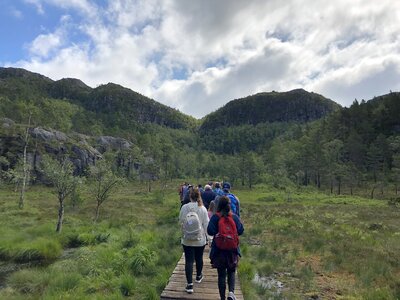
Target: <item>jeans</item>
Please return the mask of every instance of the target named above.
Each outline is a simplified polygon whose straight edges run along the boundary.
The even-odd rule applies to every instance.
[[[203,264],[203,253],[206,245],[198,247],[188,246],[183,245],[183,247],[185,255],[185,272],[188,285],[193,283],[193,264],[195,260],[196,262],[196,275],[199,276],[202,274]]]
[[[235,267],[234,269],[224,268],[219,268],[217,269],[218,273],[218,284],[219,292],[221,300],[225,300],[226,282],[226,277],[228,277],[228,288],[229,292],[234,292],[235,286]]]

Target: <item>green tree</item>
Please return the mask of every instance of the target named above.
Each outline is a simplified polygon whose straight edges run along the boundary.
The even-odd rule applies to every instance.
[[[326,163],[327,161],[326,169],[328,176],[330,184],[330,192],[333,193],[333,188],[335,179],[337,179],[339,183],[338,187],[340,192],[341,179],[343,175],[343,169],[341,164],[341,160],[343,147],[343,143],[340,139],[336,139],[331,141],[324,144],[323,149],[325,157]]]
[[[31,168],[30,164],[27,161],[27,150],[29,139],[29,132],[31,121],[31,114],[30,112],[29,117],[28,125],[25,130],[24,141],[23,153],[22,162],[21,186],[20,188],[19,209],[23,209],[24,206],[25,196],[26,187],[29,182],[29,179]]]
[[[43,164],[43,170],[44,174],[48,180],[52,183],[58,196],[59,205],[58,214],[58,219],[56,228],[56,232],[60,233],[62,231],[62,227],[64,216],[64,211],[65,199],[75,190],[77,185],[79,182],[79,178],[73,176],[73,166],[71,162],[65,158],[60,161],[53,159],[48,156],[44,156],[42,164]]]
[[[115,175],[112,171],[112,165],[104,159],[103,160],[97,161],[96,165],[90,167],[90,177],[93,181],[92,188],[92,193],[95,198],[96,206],[94,222],[98,222],[97,221],[99,217],[100,207],[109,197],[111,193],[122,181],[120,178]]]
[[[244,158],[244,165],[246,166],[244,170],[244,176],[247,180],[248,186],[251,189],[253,185],[257,180],[262,169],[262,162],[260,158],[254,153],[253,152],[249,152]]]

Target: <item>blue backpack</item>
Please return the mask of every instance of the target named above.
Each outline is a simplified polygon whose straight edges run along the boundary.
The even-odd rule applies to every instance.
[[[240,217],[239,204],[239,202],[235,195],[231,193],[226,194],[226,195],[230,200],[230,205],[232,213],[236,214],[239,218]]]

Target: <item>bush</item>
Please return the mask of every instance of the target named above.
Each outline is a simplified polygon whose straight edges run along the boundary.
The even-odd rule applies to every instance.
[[[120,290],[122,295],[125,296],[132,296],[136,285],[136,283],[134,279],[131,275],[127,274],[123,274],[120,278]]]
[[[139,275],[143,273],[146,269],[150,268],[156,258],[156,256],[154,252],[143,246],[140,246],[135,248],[130,251],[133,255],[132,255],[130,260],[130,264],[129,264],[132,271],[135,275]]]
[[[35,269],[24,269],[26,270],[21,270],[14,273],[8,278],[7,282],[9,286],[21,293],[28,294],[38,294],[42,292],[46,287],[49,283],[51,277],[49,273],[45,272]]]
[[[15,250],[12,256],[14,261],[21,263],[36,261],[45,261],[49,262],[54,260],[60,256],[62,252],[62,248],[60,243],[56,240],[50,240],[43,238],[39,238],[33,242],[28,245],[20,245],[21,249]]]

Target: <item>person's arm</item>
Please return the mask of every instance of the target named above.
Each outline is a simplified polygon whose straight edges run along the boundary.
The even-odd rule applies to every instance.
[[[207,229],[209,222],[208,212],[207,211],[205,207],[203,205],[202,210],[203,219],[202,217],[203,223],[203,225],[202,223],[204,229]]]
[[[186,207],[182,206],[180,212],[179,219],[179,223],[180,225],[183,224],[185,215],[184,211],[186,210]]]
[[[217,234],[218,232],[218,223],[219,217],[217,215],[213,215],[211,218],[211,219],[208,224],[207,231],[207,233],[211,236],[213,236]]]

